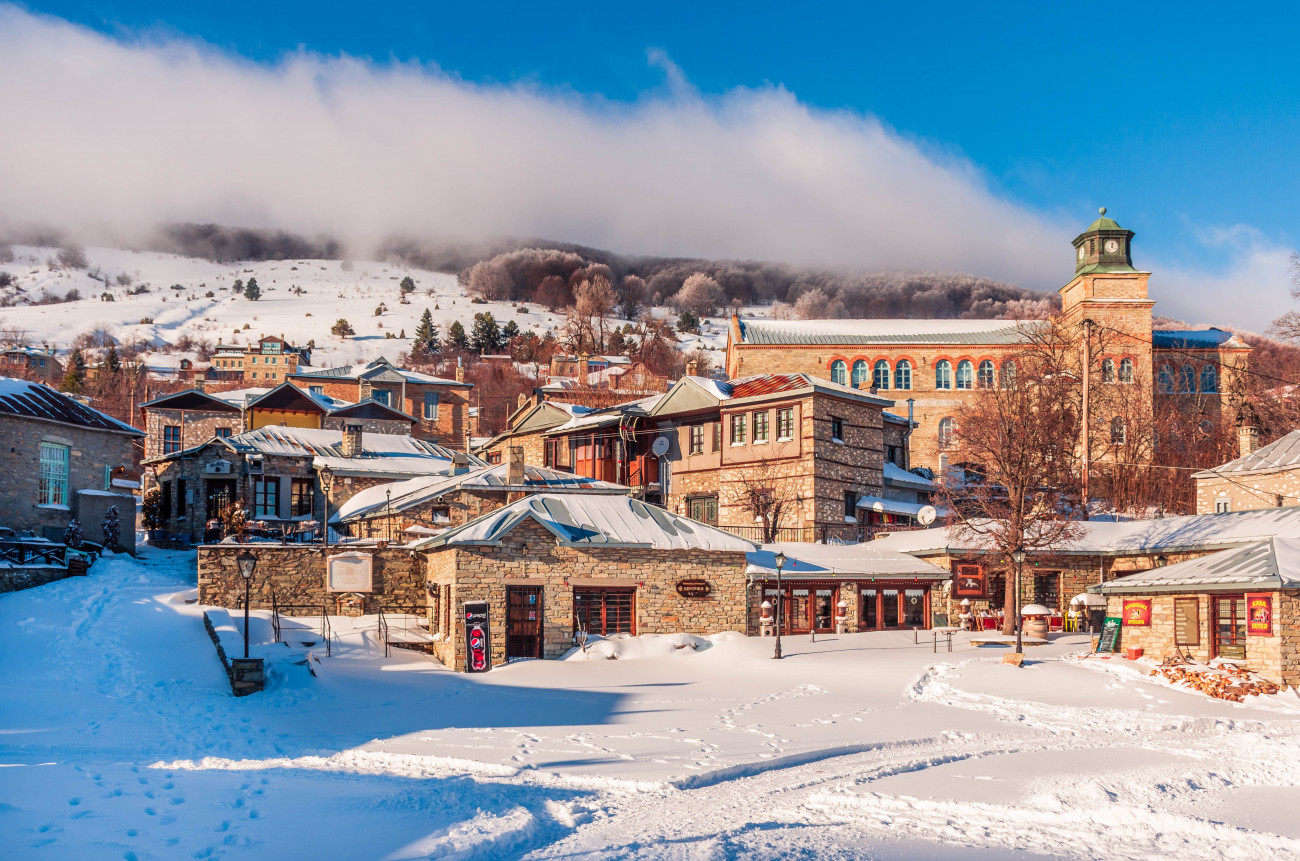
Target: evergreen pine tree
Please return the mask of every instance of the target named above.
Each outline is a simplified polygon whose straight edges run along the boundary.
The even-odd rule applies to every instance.
[[[110,345],[105,360],[106,367],[109,372],[115,374],[119,373],[122,369],[121,361],[116,349],[115,345]]]
[[[231,285],[232,292],[242,293],[244,289],[244,284],[242,280],[237,278]]]
[[[86,380],[87,367],[83,356],[79,348],[75,348],[69,357],[66,366],[65,375],[62,382],[62,390],[66,392],[81,393]]]
[[[260,289],[255,277],[251,277],[248,281],[244,289],[244,294],[245,298],[254,301],[259,300],[261,293]]]
[[[464,327],[459,321],[453,321],[448,330],[448,341],[451,346],[461,349],[468,349],[469,342]]]
[[[502,340],[500,330],[494,317],[489,311],[475,314],[470,340],[470,346],[475,352],[484,353],[495,352],[500,346]]]
[[[501,338],[504,343],[508,343],[515,338],[519,336],[520,330],[517,324],[514,320],[509,320],[501,330]]]
[[[415,291],[415,284],[413,280],[410,276],[405,276],[400,283],[400,293],[404,295]]]

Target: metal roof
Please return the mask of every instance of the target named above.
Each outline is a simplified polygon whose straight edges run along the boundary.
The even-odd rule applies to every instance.
[[[18,417],[50,421],[97,430],[143,436],[143,432],[87,405],[67,395],[40,384],[7,377],[0,377],[0,414]]]
[[[1027,328],[1040,328],[1046,324],[1042,321],[940,319],[876,319],[781,321],[750,319],[739,319],[741,343],[769,345],[970,344],[1015,344],[1024,342]]]
[[[400,368],[383,356],[371,361],[354,365],[310,371],[301,371],[288,375],[297,378],[358,380],[365,379],[370,381],[420,383],[467,387],[472,387],[472,384],[416,372]]]
[[[625,494],[630,490],[625,486],[547,468],[524,465],[524,482],[518,486],[507,484],[509,464],[500,464],[449,476],[427,476],[370,487],[357,493],[341,505],[331,522],[362,519],[371,515],[405,511],[456,490],[489,490],[501,492],[563,492]]]
[[[891,578],[897,577],[936,580],[944,580],[951,576],[949,572],[937,566],[905,554],[878,547],[875,542],[842,545],[806,543],[780,543],[766,544],[747,554],[747,573],[752,576],[766,577],[776,573],[775,554],[782,551],[787,558],[782,575],[790,579],[823,579],[872,577]]]
[[[1158,349],[1212,349],[1226,346],[1246,349],[1248,345],[1241,341],[1231,332],[1215,328],[1201,330],[1152,330],[1152,346]]]
[[[157,397],[140,405],[140,409],[151,408],[174,409],[195,409],[220,412],[240,412],[239,407],[230,401],[197,389],[190,389]]]
[[[418,549],[463,545],[499,545],[506,534],[525,520],[532,519],[556,536],[560,544],[573,547],[632,547],[663,550],[704,550],[743,552],[757,549],[755,544],[711,526],[674,514],[656,506],[624,496],[575,494],[561,495],[546,493],[529,496],[413,546]]]
[[[1300,429],[1289,433],[1277,440],[1249,454],[1214,468],[1194,473],[1193,478],[1209,478],[1229,473],[1234,474],[1269,472],[1296,468],[1300,466]]]
[[[1091,586],[1089,592],[1105,594],[1119,594],[1264,589],[1270,590],[1300,588],[1300,540],[1289,538],[1270,538],[1237,548],[1123,577],[1111,582]]]
[[[882,473],[884,485],[901,487],[928,492],[934,492],[938,490],[937,483],[920,475],[903,469],[892,462],[886,461],[883,465]]]

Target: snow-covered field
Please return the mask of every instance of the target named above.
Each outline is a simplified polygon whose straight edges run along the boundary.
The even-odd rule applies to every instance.
[[[1058,858],[1300,859],[1300,701],[1290,692],[1240,705],[1206,699],[1149,678],[1142,663],[1079,658],[1086,639],[1070,635],[1036,651],[1021,671],[997,663],[1002,651],[957,643],[952,653],[914,644],[911,632],[786,639],[786,660],[771,661],[771,641],[731,636],[607,642],[584,660],[517,662],[482,676],[455,675],[421,654],[374,649],[374,632],[355,628],[309,673],[282,661],[266,693],[233,699],[193,603],[193,555],[148,549],[139,561],[122,556],[98,562],[90,575],[0,597],[0,822],[5,858],[111,859],[234,858],[405,859],[423,858],[638,859],[811,858]]]
[[[454,275],[429,272],[386,262],[354,261],[347,270],[341,261],[314,259],[225,263],[158,253],[87,247],[88,270],[57,270],[47,265],[58,249],[14,246],[15,260],[0,267],[14,276],[23,296],[32,301],[45,293],[63,297],[74,288],[83,297],[77,301],[46,305],[21,305],[0,309],[0,326],[26,331],[33,346],[45,342],[65,350],[75,336],[104,325],[120,340],[140,338],[153,345],[174,344],[183,335],[212,342],[248,344],[263,335],[280,335],[296,345],[314,341],[313,367],[327,367],[366,361],[384,355],[395,361],[399,352],[410,349],[420,316],[427,307],[445,338],[449,325],[458,319],[469,332],[475,313],[490,311],[501,326],[512,320],[523,330],[550,331],[564,327],[564,317],[532,303],[521,307],[504,301],[473,305]],[[726,348],[725,320],[717,318],[705,328],[704,337],[685,336],[680,346],[685,350],[700,344],[713,349]],[[232,283],[257,278],[262,298],[253,302],[231,291]],[[329,333],[338,318],[348,319],[357,335],[343,340]],[[417,284],[408,304],[400,304],[399,282],[409,275]],[[105,283],[90,276],[91,270],[107,274],[113,301],[104,301]],[[165,357],[146,357],[149,364],[173,364],[184,354],[172,353]],[[132,278],[130,287],[116,284],[118,274]],[[142,284],[148,284],[148,293],[132,294]],[[374,312],[382,301],[386,309],[379,317]]]

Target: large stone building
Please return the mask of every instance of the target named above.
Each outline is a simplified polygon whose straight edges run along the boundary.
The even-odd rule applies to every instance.
[[[912,464],[940,470],[948,466],[945,451],[954,440],[956,413],[983,389],[1014,373],[1014,358],[1026,348],[1030,330],[1045,325],[1040,321],[990,320],[772,320],[731,318],[726,371],[731,379],[759,374],[802,372],[913,404],[918,428],[911,441]],[[1103,214],[1074,240],[1076,266],[1073,278],[1059,290],[1065,326],[1090,325],[1090,335],[1107,348],[1090,366],[1096,385],[1120,385],[1144,380],[1143,390],[1160,397],[1198,395],[1207,414],[1217,415],[1232,386],[1234,370],[1245,364],[1250,347],[1223,330],[1153,330],[1148,284],[1150,273],[1134,268],[1131,253],[1132,234]]]
[[[310,352],[307,348],[293,346],[283,339],[273,336],[263,336],[254,344],[247,346],[219,344],[214,351],[205,375],[209,380],[239,382],[249,386],[274,386],[284,381],[301,366],[310,364]]]
[[[0,450],[5,451],[5,476],[0,482],[0,525],[17,532],[30,531],[38,536],[61,542],[65,527],[72,518],[81,520],[85,539],[101,543],[100,518],[107,505],[118,505],[123,537],[120,547],[134,549],[134,503],[130,496],[115,493],[113,480],[133,467],[135,443],[143,434],[138,430],[42,384],[0,376]]]
[[[382,357],[370,362],[289,375],[293,383],[316,396],[323,396],[349,402],[376,401],[414,418],[417,422],[411,432],[415,436],[461,451],[467,450],[471,427],[469,419],[469,396],[473,385],[465,382],[463,368],[457,367],[455,381],[402,369]]]

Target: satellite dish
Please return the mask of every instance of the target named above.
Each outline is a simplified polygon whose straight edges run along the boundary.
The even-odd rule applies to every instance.
[[[659,436],[654,441],[651,448],[651,452],[654,456],[661,457],[667,453],[670,447],[669,439],[665,436]]]
[[[917,519],[920,524],[924,526],[930,526],[937,520],[937,511],[934,506],[926,505],[917,512]]]

